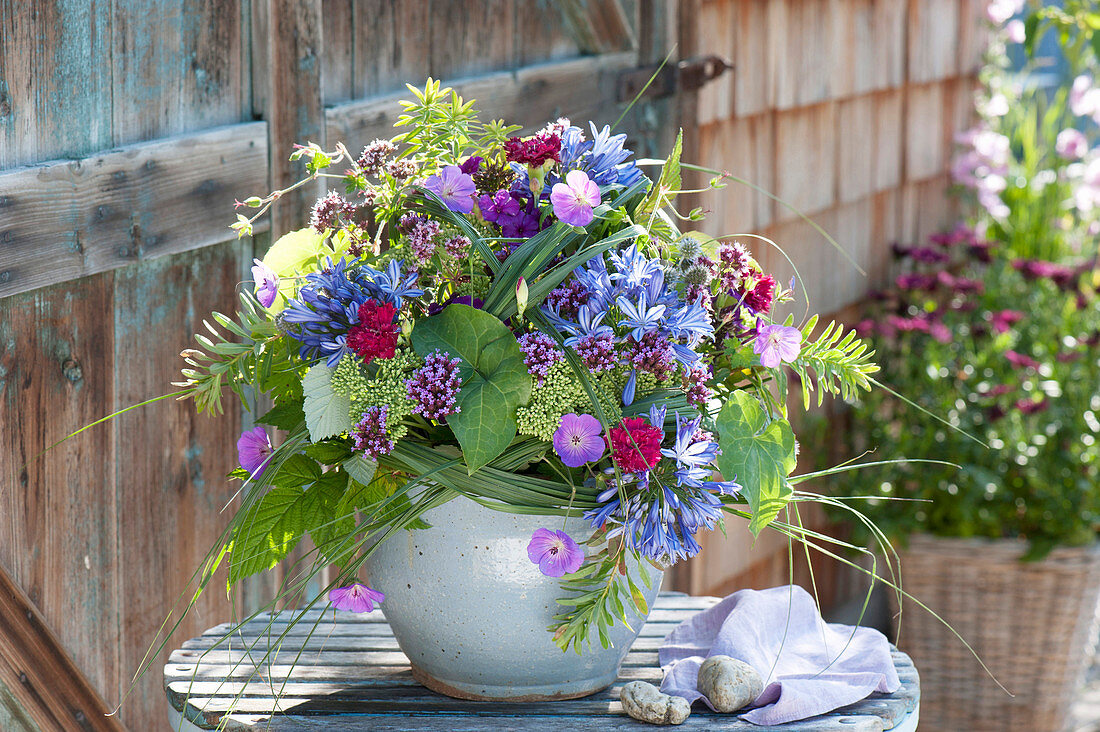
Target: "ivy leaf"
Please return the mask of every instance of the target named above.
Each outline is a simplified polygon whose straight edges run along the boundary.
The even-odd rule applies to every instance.
[[[367,485],[371,483],[375,475],[378,466],[376,461],[360,454],[355,454],[343,461],[342,466],[352,478],[360,484]]]
[[[312,442],[316,443],[323,439],[333,437],[349,430],[353,427],[350,415],[350,398],[333,392],[332,383],[332,375],[334,370],[321,363],[309,369],[302,381],[304,398],[303,406],[306,423]]]
[[[747,500],[753,515],[749,528],[756,535],[774,519],[790,499],[792,489],[787,479],[796,464],[794,432],[786,420],[778,419],[770,421],[757,400],[743,391],[734,391],[720,413],[717,422],[721,452],[717,464],[725,479],[737,481],[742,487],[742,494]]]
[[[516,409],[528,402],[532,389],[532,380],[515,337],[501,321],[490,314],[466,305],[452,304],[440,314],[418,322],[411,335],[412,345],[419,355],[426,356],[438,348],[460,360],[461,390],[456,402],[460,412],[448,417],[447,422],[462,448],[469,475],[501,454],[517,435]]]

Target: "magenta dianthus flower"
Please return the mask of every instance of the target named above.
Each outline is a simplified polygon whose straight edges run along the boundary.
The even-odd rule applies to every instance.
[[[584,171],[574,170],[567,172],[564,183],[558,183],[553,186],[550,198],[555,214],[559,220],[574,226],[586,226],[594,220],[593,209],[601,203],[599,187]]]
[[[466,174],[457,165],[450,165],[443,168],[439,174],[429,176],[424,183],[424,188],[437,195],[450,210],[465,214],[471,213],[473,209],[474,197],[476,190],[472,177]]]
[[[761,364],[768,368],[777,368],[781,362],[793,362],[799,356],[801,345],[801,332],[795,327],[776,325],[767,325],[759,328],[753,348],[754,353],[760,356]]]
[[[564,531],[541,528],[534,532],[527,548],[529,559],[536,564],[544,576],[557,577],[576,572],[584,562],[584,550]]]
[[[564,358],[564,354],[558,347],[557,341],[547,334],[537,331],[521,335],[517,340],[524,355],[524,361],[530,374],[534,377],[538,386],[543,385],[551,367]]]
[[[461,410],[456,405],[461,383],[459,372],[460,361],[437,349],[425,358],[425,365],[416,371],[412,377],[405,382],[409,399],[415,402],[414,412],[421,414],[429,419],[441,420]]]
[[[366,585],[356,582],[349,586],[331,589],[328,595],[329,600],[337,610],[360,613],[373,611],[375,603],[380,603],[385,600],[385,595],[381,592],[373,589]]]
[[[368,407],[351,431],[355,449],[376,458],[381,455],[389,454],[395,447],[393,440],[388,436],[387,429],[388,405]]]
[[[603,427],[593,415],[569,413],[562,416],[559,426],[553,436],[554,449],[564,464],[570,467],[579,467],[585,463],[596,462],[603,456],[605,449],[605,441],[601,435]]]
[[[265,470],[270,460],[273,449],[269,438],[263,426],[257,426],[250,430],[242,433],[237,442],[238,455],[239,463],[244,470],[248,471],[253,478],[258,478]]]

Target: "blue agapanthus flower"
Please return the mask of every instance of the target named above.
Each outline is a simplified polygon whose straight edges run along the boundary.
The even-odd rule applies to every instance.
[[[601,187],[612,185],[628,187],[643,179],[643,174],[634,161],[630,159],[634,152],[624,148],[626,134],[613,135],[609,126],[604,126],[602,130],[598,130],[594,123],[590,123],[592,138],[587,140],[582,129],[572,125],[563,131],[560,158],[563,171],[582,170]]]
[[[420,296],[424,292],[414,287],[417,276],[415,272],[407,275],[402,272],[403,262],[390,262],[384,272],[366,266],[349,269],[347,261],[342,259],[335,264],[328,258],[322,270],[306,275],[305,282],[299,289],[297,297],[290,299],[280,317],[288,334],[300,343],[299,355],[305,362],[324,359],[328,366],[334,367],[349,350],[346,340],[349,329],[359,323],[359,308],[369,299],[380,304],[389,303],[400,309],[404,298]]]

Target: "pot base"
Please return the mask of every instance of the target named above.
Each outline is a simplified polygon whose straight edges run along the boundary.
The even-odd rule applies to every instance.
[[[605,679],[589,679],[549,685],[519,686],[498,686],[474,684],[458,681],[443,681],[432,676],[414,664],[410,664],[413,678],[432,691],[448,696],[460,699],[478,701],[517,702],[556,701],[580,698],[599,692],[614,683],[617,674]]]

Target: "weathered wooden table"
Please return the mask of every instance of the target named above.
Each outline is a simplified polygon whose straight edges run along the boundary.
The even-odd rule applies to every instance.
[[[317,730],[375,731],[438,730],[477,732],[488,730],[642,730],[650,727],[627,717],[618,700],[621,683],[638,679],[660,684],[657,651],[667,633],[689,616],[715,603],[718,599],[663,593],[623,665],[619,683],[595,695],[572,701],[509,704],[458,700],[431,692],[414,681],[406,659],[380,611],[362,615],[331,611],[312,611],[288,633],[269,663],[261,663],[267,649],[286,628],[290,610],[247,623],[239,634],[225,640],[229,624],[218,625],[172,653],[164,671],[172,729],[188,732],[217,728],[222,722],[228,730],[272,730],[278,732]],[[772,728],[759,728],[732,715],[715,715],[697,705],[682,729],[704,729],[728,732],[769,729],[785,732],[914,732],[920,703],[918,674],[907,655],[894,651],[894,659],[903,687],[893,695],[873,695],[864,701],[822,717]]]

